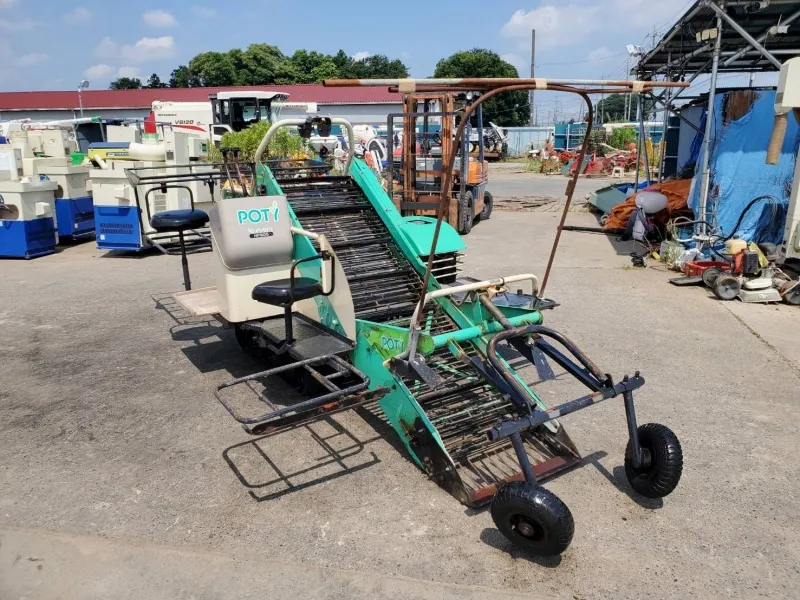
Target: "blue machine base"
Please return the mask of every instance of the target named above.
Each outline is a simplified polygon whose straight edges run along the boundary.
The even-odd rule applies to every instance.
[[[95,219],[92,200],[90,196],[72,199],[68,198],[60,198],[55,200],[55,213],[59,238],[69,238],[73,239],[92,235],[95,230]]]
[[[141,231],[137,207],[102,206],[94,205],[94,217],[96,240],[98,249],[112,250],[142,251],[145,247],[142,243]]]
[[[24,258],[28,259],[48,254],[54,253],[57,241],[55,225],[52,217],[26,221],[12,221],[8,220],[0,221],[0,257]]]

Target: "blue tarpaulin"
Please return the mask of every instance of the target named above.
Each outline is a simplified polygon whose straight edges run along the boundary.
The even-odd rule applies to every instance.
[[[734,233],[739,237],[751,241],[781,243],[792,184],[800,133],[800,128],[791,114],[779,164],[766,165],[766,152],[773,124],[775,91],[755,91],[756,98],[747,113],[735,120],[728,120],[723,112],[726,105],[726,96],[735,92],[716,94],[714,105],[710,166],[710,191],[707,202],[707,210],[711,212],[715,204],[716,222],[724,237]],[[702,174],[700,170],[704,150],[700,149],[696,171],[689,197],[688,204],[698,218],[700,214],[700,198]],[[775,214],[769,201],[761,200],[747,212],[737,230],[732,232],[742,212],[750,201],[760,196],[773,196],[778,202],[778,210]]]

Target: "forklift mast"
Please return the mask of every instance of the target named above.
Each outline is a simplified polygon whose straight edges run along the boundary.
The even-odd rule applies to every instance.
[[[402,216],[434,215],[444,196],[448,205],[446,221],[461,233],[468,234],[473,219],[483,212],[486,175],[483,147],[483,117],[480,105],[468,124],[463,141],[457,148],[454,143],[454,134],[462,116],[464,107],[470,104],[478,95],[448,93],[411,93],[403,95],[403,114],[389,114],[388,132],[393,131],[394,118],[402,119],[402,144],[401,157],[402,165],[398,174],[398,189],[390,180],[389,193]],[[446,164],[454,152],[456,156],[452,190],[442,190],[442,165]],[[470,161],[470,137],[477,132],[478,142],[478,154]],[[465,202],[467,196],[472,200]]]

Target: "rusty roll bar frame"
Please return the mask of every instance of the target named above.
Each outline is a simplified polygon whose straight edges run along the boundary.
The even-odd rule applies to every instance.
[[[583,98],[587,106],[587,130],[582,144],[574,174],[567,184],[566,199],[541,286],[538,293],[543,295],[551,270],[582,165],[587,153],[594,112],[589,95],[595,93],[639,93],[650,92],[655,87],[689,87],[688,83],[612,80],[561,80],[538,78],[529,79],[513,78],[456,78],[450,79],[367,79],[349,80],[343,79],[323,80],[324,87],[387,87],[400,93],[429,92],[453,92],[478,91],[482,94],[466,107],[454,137],[453,146],[458,148],[470,117],[481,103],[500,93],[514,91],[547,90],[577,94]],[[434,257],[442,222],[449,208],[449,198],[445,201],[445,191],[451,188],[456,153],[452,152],[443,168],[442,196],[437,213],[437,219],[422,285],[416,322],[411,326],[419,326],[422,317],[426,294],[428,289]],[[586,88],[574,86],[591,86]]]

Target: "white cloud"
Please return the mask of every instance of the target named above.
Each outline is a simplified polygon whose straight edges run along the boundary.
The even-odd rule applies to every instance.
[[[520,49],[530,47],[532,30],[536,31],[536,50],[566,46],[575,47],[575,38],[566,32],[580,32],[582,38],[587,39],[600,30],[606,35],[621,34],[620,44],[630,43],[631,39],[636,40],[652,30],[653,25],[668,24],[679,16],[680,9],[686,6],[686,0],[663,0],[656,2],[649,0],[598,0],[592,3],[581,4],[573,2],[566,4],[556,4],[551,1],[531,10],[516,10],[500,30],[501,36],[515,41]]]
[[[72,23],[85,22],[89,21],[91,19],[92,15],[91,11],[83,7],[77,7],[72,11],[64,15],[64,19],[68,22]]]
[[[116,56],[119,51],[119,46],[109,37],[104,37],[94,50],[94,55],[103,58],[111,58]]]
[[[117,71],[117,77],[139,78],[140,80],[142,77],[141,70],[137,67],[129,66],[121,66]]]
[[[371,52],[365,51],[360,51],[352,55],[353,60],[358,61],[359,61],[363,60],[372,56]]]
[[[536,45],[537,49],[555,46],[575,44],[573,36],[564,34],[568,31],[580,31],[582,37],[595,30],[606,25],[606,21],[597,19],[599,10],[598,6],[569,4],[561,7],[546,5],[528,11],[521,9],[514,12],[509,21],[505,23],[500,32],[502,36],[516,40],[521,48],[529,48],[531,40],[531,31],[536,29]]]
[[[128,62],[141,63],[166,59],[174,57],[175,51],[175,45],[173,36],[163,36],[155,38],[145,37],[140,39],[134,44],[122,45],[120,48],[120,57]]]
[[[157,28],[170,28],[177,25],[177,19],[170,13],[163,10],[153,10],[143,13],[142,18],[147,25]]]
[[[4,19],[0,19],[0,31],[5,31],[13,33],[16,32],[24,32],[29,31],[39,26],[40,22],[29,19],[20,19],[11,21]]]
[[[103,38],[93,52],[97,56],[106,59],[118,58],[128,63],[141,63],[172,58],[175,53],[175,44],[173,36],[163,36],[157,38],[145,37],[132,44],[118,44],[109,37]]]
[[[515,67],[521,77],[528,77],[530,66],[523,57],[515,53],[507,53],[501,55],[501,58]]]
[[[115,73],[115,68],[107,64],[97,64],[99,65],[94,65],[88,68],[84,71],[84,75],[88,80],[97,79],[105,79]]]
[[[17,59],[16,64],[22,67],[30,67],[45,61],[50,58],[48,54],[42,53],[30,53],[21,56]]]
[[[213,8],[206,7],[200,6],[193,6],[192,9],[193,12],[200,17],[205,18],[214,18],[217,14],[217,9]]]

